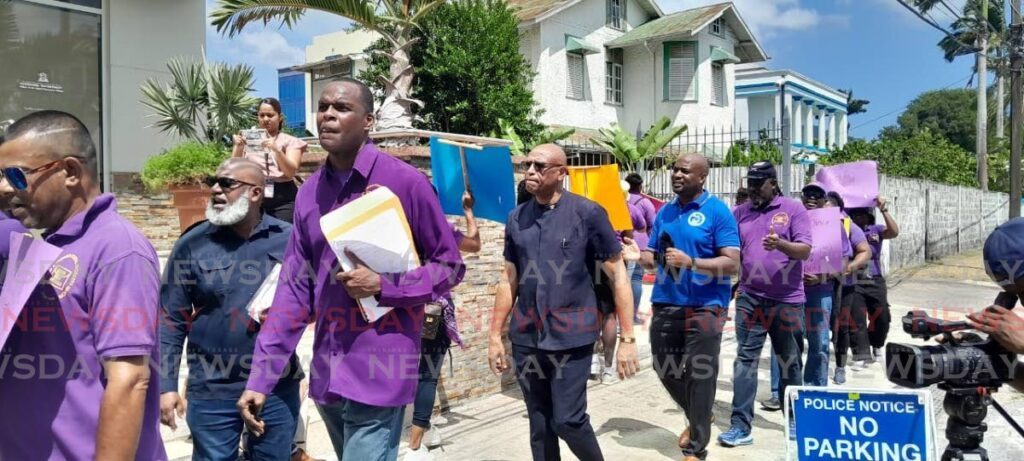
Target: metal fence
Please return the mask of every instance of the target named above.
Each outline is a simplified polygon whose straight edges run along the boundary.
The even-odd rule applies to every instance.
[[[773,123],[764,128],[754,129],[722,129],[710,128],[687,131],[670,142],[654,157],[646,160],[636,171],[644,180],[644,191],[660,200],[670,199],[673,195],[671,184],[671,164],[680,154],[697,153],[704,155],[713,166],[708,178],[706,188],[731,204],[734,200],[737,189],[744,184],[745,167],[726,167],[727,160],[734,159],[728,154],[748,153],[755,149],[767,150],[772,149],[780,157],[787,142],[786,125]],[[614,157],[590,138],[578,136],[558,142],[567,153],[569,166],[595,166],[617,163]],[[808,170],[807,165],[791,165],[790,195],[797,192],[804,186]],[[626,168],[620,164],[623,178],[627,173]],[[643,134],[638,132],[637,139]]]

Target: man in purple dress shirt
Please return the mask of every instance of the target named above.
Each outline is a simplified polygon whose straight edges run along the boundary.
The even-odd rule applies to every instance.
[[[327,162],[304,183],[297,196],[292,234],[285,253],[280,282],[265,325],[258,337],[247,389],[236,404],[248,427],[258,435],[266,429],[258,414],[296,347],[311,315],[316,321],[313,357],[310,366],[310,394],[324,420],[339,460],[397,460],[404,406],[413,402],[419,375],[420,340],[424,305],[447,294],[461,280],[465,270],[452,231],[425,176],[407,164],[383,152],[367,139],[374,122],[373,97],[366,85],[350,78],[329,83],[319,98],[317,116],[320,144],[328,153]],[[356,268],[343,272],[318,223],[323,215],[363,195],[369,186],[386,186],[399,198],[413,235],[421,266],[408,272],[377,274],[357,261]],[[363,319],[355,299],[376,295],[382,305],[396,308],[371,325]]]
[[[719,442],[726,446],[752,445],[753,404],[756,395],[758,362],[766,336],[770,336],[773,352],[781,366],[780,395],[784,396],[787,386],[802,384],[802,366],[796,340],[802,329],[801,318],[806,300],[803,281],[803,261],[809,257],[811,249],[810,219],[802,203],[782,195],[778,187],[775,168],[769,161],[760,161],[749,166],[747,179],[750,201],[732,210],[739,227],[741,246],[741,272],[739,292],[736,301],[736,317],[737,357],[734,363],[734,391],[730,429],[718,437]]]
[[[118,460],[161,461],[167,459],[159,431],[158,347],[157,326],[160,281],[158,261],[154,249],[138,229],[117,213],[116,201],[110,193],[101,195],[96,166],[96,150],[86,127],[72,115],[54,110],[29,114],[9,127],[5,141],[0,147],[0,201],[25,227],[43,230],[46,243],[62,248],[63,254],[51,265],[47,280],[36,286],[0,354],[0,363],[29,363],[30,374],[17,367],[0,368],[0,460]]]

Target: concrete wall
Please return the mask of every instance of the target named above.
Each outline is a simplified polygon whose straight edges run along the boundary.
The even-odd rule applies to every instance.
[[[110,141],[108,154],[111,161],[106,166],[109,172],[139,172],[146,159],[177,143],[177,139],[160,133],[154,128],[148,128],[153,119],[146,117],[150,112],[140,102],[141,96],[140,87],[149,77],[168,82],[170,78],[166,65],[171,58],[182,56],[200,58],[206,31],[205,3],[201,0],[182,0],[170,2],[163,0],[107,0],[104,43],[109,61],[109,85],[103,87],[108,96],[109,105],[104,108]]]
[[[338,55],[346,55],[363,53],[365,49],[380,37],[378,33],[365,30],[354,30],[350,31],[341,31],[312,37],[312,43],[305,48],[306,62],[313,62],[322,60],[329,56]],[[343,27],[345,21],[339,17],[339,27]]]

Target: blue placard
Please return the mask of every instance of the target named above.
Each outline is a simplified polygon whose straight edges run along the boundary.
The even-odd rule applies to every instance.
[[[507,221],[508,215],[516,205],[516,195],[510,149],[506,146],[489,146],[482,150],[464,149],[469,173],[469,180],[475,203],[473,210],[476,217],[503,223]],[[444,214],[463,216],[461,201],[465,189],[459,147],[439,142],[437,137],[432,137],[430,142],[431,165],[434,184],[437,189]]]
[[[916,391],[854,391],[846,389],[797,388],[788,393],[795,420],[796,438],[796,459],[801,461],[834,460],[917,460],[922,461],[933,459],[931,432],[932,425],[930,400],[927,393]]]

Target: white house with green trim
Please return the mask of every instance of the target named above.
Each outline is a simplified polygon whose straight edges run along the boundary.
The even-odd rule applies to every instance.
[[[767,56],[731,2],[665,15],[653,0],[509,0],[512,6],[519,9],[522,52],[537,73],[534,83],[535,98],[544,112],[540,120],[546,124],[597,130],[615,121],[629,129],[645,129],[658,118],[666,115],[677,124],[687,124],[691,132],[732,127],[735,117],[734,73],[737,64],[766,61]]]
[[[803,159],[812,160],[819,155],[826,154],[837,147],[842,148],[848,141],[847,94],[791,70],[771,70],[760,66],[742,65],[735,70],[735,90],[736,100],[735,123],[738,127],[750,127],[754,129],[777,125],[784,113],[789,121],[786,127],[794,153],[804,153]]]

